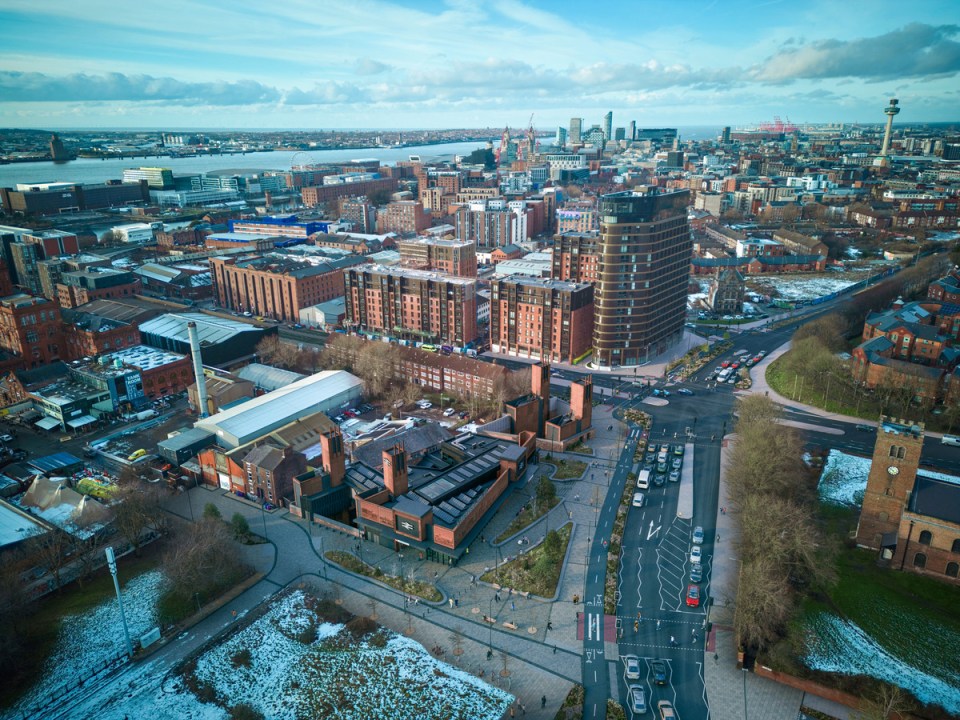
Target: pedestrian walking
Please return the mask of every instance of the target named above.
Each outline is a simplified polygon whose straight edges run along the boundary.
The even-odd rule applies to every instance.
[[[719,542],[720,540],[720,534],[718,533],[716,537],[716,542]]]
[[[722,506],[721,509],[721,514],[724,515],[725,515],[725,507]]]
[[[672,634],[670,637],[670,644],[671,646],[675,646],[676,645],[676,641],[674,636]]]
[[[661,620],[658,619],[657,622],[656,627],[658,631],[661,629]]]
[[[545,695],[544,694],[541,698],[541,708],[543,709],[545,708],[546,702],[547,700]]]
[[[515,602],[513,601],[511,601],[511,610],[514,611],[515,611]]]
[[[459,599],[455,598],[454,601],[454,607],[458,608],[459,606]]]

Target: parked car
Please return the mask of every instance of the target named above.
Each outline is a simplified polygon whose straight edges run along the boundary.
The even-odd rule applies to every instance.
[[[14,441],[14,437],[12,435],[8,434],[2,434],[4,435],[0,435],[0,441],[7,442],[12,442]]]
[[[694,583],[701,583],[703,575],[702,572],[702,564],[696,564],[691,567],[690,574],[690,581]]]
[[[654,683],[658,685],[667,685],[667,672],[666,663],[658,659],[652,661],[650,665],[653,677]]]
[[[458,418],[463,419],[468,418],[470,414],[466,411],[462,411],[458,413]]]
[[[700,590],[698,585],[694,584],[689,584],[687,588],[686,597],[686,605],[692,607],[698,607],[700,603]]]
[[[667,472],[667,463],[665,462],[658,462],[656,469],[658,473],[663,473]]]
[[[691,548],[689,556],[691,564],[697,564],[701,562],[702,558],[702,549],[699,545],[695,545]]]
[[[693,532],[692,538],[693,544],[699,545],[703,543],[704,539],[704,531],[702,526],[696,526]]]
[[[680,478],[680,469],[670,471],[669,478],[669,482],[679,482]]]
[[[456,413],[456,409],[451,407],[444,410],[443,415],[446,417],[450,417]]]
[[[678,456],[682,456],[684,453],[684,446],[681,444],[674,445],[672,450],[674,455]]]
[[[666,481],[666,475],[662,473],[656,473],[654,476],[654,485],[659,487],[664,485]]]
[[[419,405],[420,409],[425,410],[429,409],[433,407],[432,403],[428,401],[424,401],[417,404]]]
[[[638,659],[636,656],[628,655],[624,657],[626,669],[625,670],[625,677],[629,680],[635,680],[640,678],[640,664]]]
[[[671,466],[673,470],[679,470],[682,465],[682,458],[677,457],[672,460]]]
[[[631,710],[635,714],[646,714],[647,712],[644,689],[637,685],[632,685],[629,687],[630,703]]]

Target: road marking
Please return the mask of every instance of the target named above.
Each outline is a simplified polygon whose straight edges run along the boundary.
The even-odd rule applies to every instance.
[[[659,534],[659,532],[662,526],[658,525],[654,530],[654,521],[651,520],[649,528],[646,539],[649,540],[653,537]]]

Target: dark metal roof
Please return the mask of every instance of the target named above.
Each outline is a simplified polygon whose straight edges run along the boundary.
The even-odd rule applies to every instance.
[[[918,514],[929,516],[960,525],[960,478],[953,482],[927,477],[918,472],[910,502],[910,510]]]

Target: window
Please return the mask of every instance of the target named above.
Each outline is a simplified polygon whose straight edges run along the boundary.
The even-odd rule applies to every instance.
[[[956,553],[960,553],[960,538],[954,540],[952,545],[951,552]]]
[[[947,564],[945,571],[945,575],[949,577],[956,578],[958,577],[958,570],[960,570],[960,565],[956,562],[951,562]]]
[[[931,545],[932,536],[931,532],[925,530],[920,533],[918,541],[922,544],[927,545]]]
[[[913,566],[917,568],[925,568],[926,559],[926,555],[923,553],[917,553],[914,558],[913,562]]]

